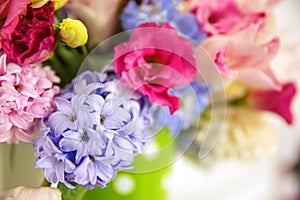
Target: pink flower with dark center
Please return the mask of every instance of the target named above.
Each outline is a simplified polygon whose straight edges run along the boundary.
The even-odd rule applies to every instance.
[[[20,141],[31,142],[31,134],[38,119],[40,119],[48,114],[53,108],[53,99],[60,89],[52,84],[59,82],[59,78],[55,76],[50,67],[32,66],[27,65],[22,67],[14,63],[10,63],[6,64],[6,54],[3,54],[0,58],[0,114],[0,142],[17,143]]]
[[[150,101],[158,104],[162,106],[168,106],[172,114],[179,108],[179,99],[168,92],[169,88],[179,88],[191,82],[196,77],[196,67],[195,60],[193,56],[193,43],[190,41],[178,35],[178,34],[167,22],[161,26],[159,26],[154,23],[145,23],[136,28],[131,35],[129,42],[123,43],[119,45],[115,48],[114,62],[115,66],[115,73],[122,77],[122,81],[125,86],[139,91],[143,94],[148,96]]]

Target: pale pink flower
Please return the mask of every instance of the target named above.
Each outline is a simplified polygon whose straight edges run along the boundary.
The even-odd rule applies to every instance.
[[[202,29],[212,35],[219,34],[226,34],[230,32],[241,30],[243,29],[252,23],[256,23],[265,17],[265,13],[261,12],[250,12],[252,11],[247,12],[239,7],[239,6],[235,0],[223,0],[221,3],[220,0],[203,0],[198,2],[197,12],[196,10],[198,20]]]
[[[35,125],[37,120],[47,115],[53,108],[53,99],[60,89],[52,84],[59,82],[59,78],[55,76],[52,70],[48,67],[43,67],[39,65],[33,66],[20,66],[14,63],[10,63],[6,64],[6,54],[3,54],[0,59],[0,102],[0,142],[17,143],[20,141],[29,142],[32,140],[31,136],[32,130]]]
[[[270,63],[277,53],[279,46],[279,39],[275,38],[270,41],[263,44],[256,44],[256,39],[262,27],[258,24],[256,24],[248,27],[248,28],[233,35],[217,35],[209,38],[201,44],[215,62],[221,74],[230,79],[244,83],[251,87],[265,89],[275,89],[279,90],[281,86],[278,82],[271,68]]]
[[[21,186],[18,187],[7,191],[2,195],[0,197],[1,200],[61,200],[61,193],[59,189],[47,187],[33,188],[32,188]]]
[[[64,6],[67,8],[68,14],[70,14],[72,18],[76,18],[82,21],[86,26],[88,30],[89,36],[88,44],[92,47],[111,36],[114,32],[116,28],[118,22],[118,18],[117,14],[118,10],[121,0],[71,0]]]

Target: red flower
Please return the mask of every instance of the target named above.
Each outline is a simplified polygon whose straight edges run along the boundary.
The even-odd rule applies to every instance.
[[[29,64],[42,62],[49,58],[50,52],[54,50],[55,46],[55,37],[54,39],[55,32],[52,27],[54,20],[54,9],[53,5],[50,1],[49,3],[38,9],[34,9],[28,6],[28,10],[27,14],[24,18],[24,20],[21,20],[12,34],[10,38],[3,40],[3,47],[4,51],[8,56],[11,61],[20,64]]]
[[[291,104],[292,100],[296,93],[296,87],[294,83],[286,83],[288,84],[283,85],[281,90],[280,91],[274,90],[262,90],[253,92],[250,96],[251,103],[253,104],[255,108],[262,110],[266,110],[269,111],[276,113],[286,120],[285,121],[289,124],[293,124],[293,117],[291,111]]]
[[[7,39],[9,39],[12,33],[16,27],[20,20],[22,15],[25,14],[25,13],[27,6],[30,2],[29,0],[2,0],[0,6],[0,18],[1,22],[0,25],[1,29],[0,30],[0,49],[2,46],[2,40]]]
[[[125,86],[130,88],[135,89],[143,94],[148,96],[150,101],[162,106],[168,106],[172,115],[179,107],[180,100],[175,96],[169,94],[169,88],[178,88],[190,83],[196,77],[196,67],[195,60],[193,56],[193,43],[182,37],[170,26],[166,23],[161,26],[159,26],[154,23],[145,23],[136,28],[131,35],[129,42],[118,45],[115,49],[114,61],[116,74],[122,77],[122,81]]]

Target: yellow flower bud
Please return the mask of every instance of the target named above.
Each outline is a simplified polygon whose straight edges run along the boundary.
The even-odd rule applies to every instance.
[[[39,8],[41,7],[50,1],[54,4],[55,11],[56,10],[57,10],[64,6],[67,2],[69,0],[30,0],[31,4],[32,7],[35,8]]]
[[[73,48],[75,48],[83,45],[87,43],[88,37],[87,29],[85,26],[82,22],[78,20],[74,20],[69,18],[66,19],[65,18],[59,26],[60,30],[60,34],[62,41],[63,41],[68,45]]]

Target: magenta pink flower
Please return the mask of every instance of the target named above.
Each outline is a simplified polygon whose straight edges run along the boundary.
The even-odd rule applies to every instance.
[[[45,61],[49,57],[50,53],[54,50],[55,46],[55,32],[52,27],[54,20],[54,8],[52,2],[50,2],[40,8],[34,9],[28,6],[27,10],[27,15],[24,16],[24,20],[20,21],[15,29],[12,33],[10,38],[3,39],[3,48],[4,52],[8,55],[9,60],[20,65],[27,64],[37,63]]]
[[[168,106],[172,114],[178,109],[180,101],[177,97],[168,93],[169,88],[176,88],[181,87],[191,82],[196,77],[196,69],[195,60],[193,56],[193,43],[179,35],[170,25],[166,23],[161,26],[159,26],[154,23],[145,23],[136,28],[131,35],[129,42],[123,43],[119,45],[115,48],[115,52],[114,61],[116,74],[121,76],[123,84],[127,87],[135,89],[148,96],[150,101],[158,104],[162,106]]]
[[[275,89],[279,90],[281,87],[276,78],[271,68],[271,62],[277,53],[279,46],[279,39],[275,38],[263,44],[256,44],[256,40],[257,36],[261,30],[261,26],[259,24],[255,24],[233,35],[217,35],[210,37],[201,44],[215,62],[220,72],[231,81],[238,81],[244,83],[253,88],[268,89]]]
[[[53,71],[49,67],[35,66],[20,66],[14,63],[10,63],[6,64],[6,54],[3,54],[0,59],[0,138],[0,142],[18,143],[18,141],[31,142],[31,134],[35,125],[37,120],[47,115],[53,108],[53,99],[60,89],[52,84],[59,82],[59,78],[55,76]]]
[[[257,22],[265,17],[265,13],[256,12],[252,12],[243,10],[239,7],[237,2],[234,0],[223,0],[221,3],[220,0],[203,0],[199,1],[197,9],[197,17],[201,27],[205,31],[212,35],[219,34],[225,34],[233,30],[238,30],[242,29],[246,27],[252,23],[256,23]]]
[[[270,111],[276,113],[286,120],[285,121],[289,124],[293,124],[293,116],[291,110],[291,104],[294,97],[296,93],[296,87],[294,83],[288,83],[284,85],[283,85],[281,90],[280,91],[274,90],[261,90],[252,92],[249,98],[251,104],[256,108],[262,110]]]
[[[5,39],[9,39],[12,33],[13,32],[22,16],[26,13],[26,11],[27,5],[31,2],[28,0],[2,0],[0,6],[0,18],[1,22],[0,29],[0,49],[2,46],[2,40]]]

